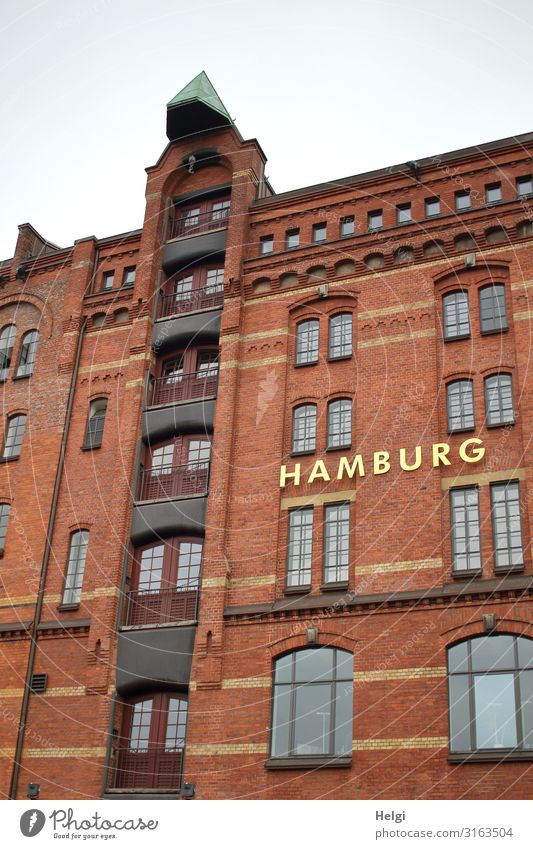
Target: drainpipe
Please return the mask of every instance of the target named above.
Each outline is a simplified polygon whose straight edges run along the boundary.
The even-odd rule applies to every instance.
[[[16,798],[20,768],[20,761],[24,742],[27,716],[31,691],[31,679],[33,674],[37,645],[38,629],[41,619],[48,568],[51,550],[51,542],[55,521],[60,487],[64,466],[67,440],[71,419],[83,339],[87,324],[87,318],[85,318],[81,327],[77,345],[73,372],[70,385],[58,463],[47,530],[45,546],[41,568],[37,598],[34,617],[30,630],[30,647],[26,673],[25,682],[13,768],[8,798],[12,800]]]

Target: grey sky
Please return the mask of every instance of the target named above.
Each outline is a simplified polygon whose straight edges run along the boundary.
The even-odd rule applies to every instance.
[[[63,246],[85,235],[105,236],[141,226],[144,212],[145,167],[154,163],[165,145],[165,104],[200,70],[205,69],[245,138],[256,136],[268,156],[267,174],[277,192],[531,130],[531,87],[533,4],[527,0],[319,0],[92,0],[1,0],[0,73],[1,156],[0,259],[12,256],[19,223],[29,221],[47,238]]]

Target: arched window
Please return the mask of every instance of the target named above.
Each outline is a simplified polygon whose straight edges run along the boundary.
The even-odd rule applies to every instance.
[[[23,335],[16,374],[17,377],[28,376],[33,373],[36,356],[39,343],[39,333],[35,330],[31,330]]]
[[[183,756],[185,745],[188,700],[180,693],[156,693],[130,700],[125,706],[123,720],[122,735],[115,768],[115,787],[124,789],[137,787],[151,789],[165,789],[178,788],[181,783]]]
[[[485,391],[486,413],[487,425],[494,426],[506,424],[514,422],[514,405],[513,400],[512,377],[508,374],[497,374],[485,378]]]
[[[316,405],[312,404],[307,404],[296,407],[293,412],[292,445],[292,453],[313,452],[316,447],[316,428],[317,412]]]
[[[7,527],[9,518],[10,508],[10,503],[0,503],[0,554],[3,554],[5,546],[5,541],[7,533]]]
[[[470,336],[470,327],[468,297],[467,293],[463,291],[446,294],[443,298],[444,339],[458,339]]]
[[[329,326],[329,342],[328,355],[330,360],[350,357],[352,354],[352,315],[349,313],[342,313],[334,316],[330,319]]]
[[[6,325],[0,333],[0,381],[6,380],[8,375],[8,371],[11,363],[12,355],[16,337],[16,329],[15,325]]]
[[[151,543],[136,550],[132,578],[132,587],[129,597],[127,625],[157,624],[196,619],[198,595],[203,547],[203,541],[199,539],[170,538],[155,543]]]
[[[311,319],[298,324],[296,334],[296,364],[299,365],[314,363],[318,361],[319,349],[319,321],[315,319]]]
[[[509,635],[492,635],[473,638],[448,648],[448,672],[450,739],[450,749],[452,753],[490,752],[502,759],[513,751],[533,751],[533,640]]]
[[[26,415],[22,414],[17,414],[12,416],[8,419],[3,451],[2,458],[7,459],[16,458],[20,456],[21,448],[23,440],[26,423]]]
[[[350,447],[352,440],[352,401],[349,399],[340,399],[329,402],[328,407],[327,430],[327,448],[341,448]]]
[[[91,402],[89,409],[84,445],[85,448],[95,448],[100,447],[102,443],[106,412],[107,408],[107,398],[98,398]]]
[[[340,649],[324,647],[297,650],[277,659],[274,664],[273,699],[271,739],[271,758],[299,758],[350,757],[352,748],[353,686],[353,657],[351,653]]]
[[[67,568],[62,598],[62,605],[76,605],[80,603],[89,537],[89,530],[78,530],[71,535],[70,540]]]
[[[211,443],[208,435],[180,435],[169,441],[150,447],[147,458],[147,466],[142,473],[141,499],[146,500],[162,498],[171,498],[206,493],[207,487],[211,448]]]
[[[507,320],[505,294],[505,287],[501,284],[492,284],[479,289],[479,305],[480,313],[481,333],[484,334],[499,332],[507,329],[508,325]]]
[[[473,384],[471,380],[458,380],[447,384],[446,389],[448,432],[461,431],[471,429],[475,427],[474,407]]]

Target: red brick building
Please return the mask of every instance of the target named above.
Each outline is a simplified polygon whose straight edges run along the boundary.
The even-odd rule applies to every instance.
[[[167,104],[167,146],[148,174],[143,228],[101,239],[91,236],[62,249],[42,238],[29,223],[20,226],[14,257],[0,263],[0,370],[5,427],[0,468],[0,787],[3,797],[22,798],[39,790],[41,798],[530,798],[533,791],[533,568],[530,545],[533,399],[530,366],[533,284],[532,133],[276,195],[264,176],[265,157],[257,141],[243,139],[204,73]]]

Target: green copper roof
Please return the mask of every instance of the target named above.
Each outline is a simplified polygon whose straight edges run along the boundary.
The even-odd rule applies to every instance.
[[[172,109],[193,101],[196,101],[204,104],[223,117],[227,122],[232,123],[230,116],[216,91],[205,72],[203,70],[177,94],[167,105],[167,109]]]

